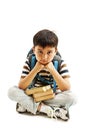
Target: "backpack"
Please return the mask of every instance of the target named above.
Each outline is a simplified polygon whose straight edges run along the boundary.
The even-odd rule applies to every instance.
[[[27,59],[29,56],[30,60],[30,69],[31,71],[34,67],[36,63],[36,59],[35,54],[34,54],[32,49],[31,48],[27,55]],[[59,67],[61,63],[61,56],[59,52],[57,52],[55,57],[53,61],[52,61],[54,66],[57,71],[59,70]],[[43,78],[39,75],[37,73],[36,77],[40,79],[42,82],[50,84],[54,83],[52,84],[54,84],[53,89],[54,92],[56,92],[56,84],[55,80],[51,83],[51,82]],[[32,88],[34,84],[35,80],[34,78],[33,83],[28,87],[31,88]]]

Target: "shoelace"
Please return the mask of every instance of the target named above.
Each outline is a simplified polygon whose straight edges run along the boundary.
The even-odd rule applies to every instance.
[[[65,115],[67,114],[67,110],[65,110],[62,108],[55,108],[57,109],[53,108],[51,109],[53,110],[48,111],[48,116],[52,118],[56,118],[54,119],[60,118],[64,120],[67,120],[69,118]]]
[[[62,108],[58,109],[60,110],[55,110],[55,113],[56,117],[59,117],[64,120],[67,120],[69,118],[65,115],[67,114],[67,110]]]
[[[57,117],[55,111],[56,110],[51,109],[53,110],[48,110],[47,113],[48,117],[57,119]]]

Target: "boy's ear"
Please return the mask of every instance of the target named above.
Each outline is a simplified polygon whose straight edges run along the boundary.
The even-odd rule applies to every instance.
[[[57,47],[56,49],[55,47],[55,53],[59,52],[58,51]]]

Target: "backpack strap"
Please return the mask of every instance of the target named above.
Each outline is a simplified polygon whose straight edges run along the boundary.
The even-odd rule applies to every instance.
[[[35,55],[32,55],[31,58],[31,65],[30,63],[31,69],[33,69],[36,63],[36,59]]]
[[[30,69],[31,71],[34,67],[36,63],[36,61],[37,61],[34,53],[27,55],[28,60],[29,60]]]
[[[59,64],[60,63],[56,60],[54,60],[53,63],[56,70],[58,70]],[[54,79],[53,84],[54,84],[53,91],[56,92],[56,81]]]
[[[54,60],[53,63],[56,70],[58,70],[58,64],[59,64],[57,60]]]

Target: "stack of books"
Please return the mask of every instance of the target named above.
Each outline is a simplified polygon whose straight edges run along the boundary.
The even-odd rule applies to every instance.
[[[30,89],[26,89],[25,92],[27,95],[32,95],[36,103],[37,102],[42,101],[54,98],[55,94],[54,94],[52,89],[50,85],[46,85],[48,86],[38,87],[37,87]]]

